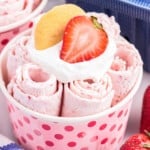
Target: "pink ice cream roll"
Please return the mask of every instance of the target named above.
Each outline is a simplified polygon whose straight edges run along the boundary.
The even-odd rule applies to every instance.
[[[22,19],[32,13],[33,10],[40,4],[41,0],[1,0],[0,3],[0,27],[7,26],[5,25],[13,24],[14,22],[22,20]]]
[[[24,64],[18,68],[16,74],[12,80],[10,82],[7,87],[8,88],[8,92],[13,96],[13,98],[26,107],[33,110],[38,112],[41,113],[52,115],[56,115],[55,116],[59,115],[61,102],[62,90],[62,84],[57,82],[57,80],[55,76],[49,74],[42,69],[37,66],[38,65],[28,64]]]
[[[120,35],[120,37],[116,43],[117,47],[117,51],[113,62],[108,72],[111,77],[113,85],[114,91],[115,89],[115,94],[112,102],[112,106],[116,105],[119,102],[130,92],[136,81],[138,77],[140,69],[142,65],[142,61],[138,51],[137,50],[134,45],[130,43],[122,37]]]
[[[15,75],[16,71],[17,68],[22,65],[26,63],[32,62],[30,57],[29,54],[28,49],[26,47],[27,42],[30,40],[30,36],[28,35],[24,35],[26,36],[20,36],[20,38],[17,38],[15,42],[12,43],[11,47],[9,47],[9,50],[7,58],[7,62],[6,66],[7,68],[8,80],[12,80],[10,79]]]
[[[10,42],[10,40],[23,31],[32,27],[33,23],[32,21],[34,17],[40,14],[44,8],[48,0],[0,0],[0,53],[6,45]]]
[[[64,85],[64,96],[62,110],[62,116],[69,117],[74,117],[85,116],[101,112],[109,108],[110,108],[113,96],[114,96],[114,92],[112,88],[112,84],[111,79],[106,73],[103,78],[97,81],[92,80],[94,79],[80,80],[74,81],[70,83]]]

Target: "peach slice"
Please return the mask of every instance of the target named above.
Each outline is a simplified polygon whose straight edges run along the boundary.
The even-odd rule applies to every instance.
[[[62,40],[63,35],[65,28],[67,24],[70,19],[76,16],[83,15],[85,15],[85,13],[83,9],[76,5],[72,4],[64,4],[62,5],[56,6],[42,16],[37,24],[35,28],[34,37],[35,48],[38,50],[43,50],[56,44],[60,41]]]

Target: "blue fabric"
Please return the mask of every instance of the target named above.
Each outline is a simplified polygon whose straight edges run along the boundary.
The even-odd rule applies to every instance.
[[[0,146],[0,150],[23,150],[23,148],[22,148],[18,145],[14,143],[10,143],[10,144],[2,146],[1,148]]]

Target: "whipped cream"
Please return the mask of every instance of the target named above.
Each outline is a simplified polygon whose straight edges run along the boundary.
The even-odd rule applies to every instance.
[[[116,33],[118,36],[120,32],[119,28],[116,29],[116,26],[114,30],[117,30],[119,32],[114,31],[113,33],[112,31],[113,29],[110,30],[110,25],[108,29],[105,24],[111,20],[109,24],[112,24],[112,17],[111,19],[107,16],[102,14],[94,13],[86,13],[89,15],[93,15],[99,18],[97,19],[99,20],[103,20],[104,17],[104,21],[103,21],[99,21],[103,26],[103,22],[105,22],[104,24],[104,28],[108,36],[108,44],[103,54],[102,54],[98,57],[91,60],[82,62],[74,63],[68,63],[60,59],[60,52],[62,44],[62,41],[55,45],[51,47],[41,51],[35,49],[33,37],[33,33],[32,36],[32,40],[28,41],[27,48],[31,50],[29,52],[31,56],[31,59],[47,70],[50,73],[54,74],[58,80],[64,83],[70,82],[76,80],[82,80],[92,78],[96,80],[98,80],[103,77],[103,76],[107,71],[110,67],[114,58],[114,55],[116,51],[116,45],[114,41],[114,37]]]

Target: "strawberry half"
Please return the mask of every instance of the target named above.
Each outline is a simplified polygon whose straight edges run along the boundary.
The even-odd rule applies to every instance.
[[[143,101],[142,112],[141,117],[140,132],[142,132],[143,133],[145,129],[149,131],[150,131],[150,86],[148,86],[145,91],[144,94]]]
[[[147,131],[146,134],[140,133],[135,134],[129,137],[121,147],[120,150],[150,150],[150,141],[149,134]]]
[[[60,54],[60,58],[67,62],[72,63],[76,63],[78,62],[90,60],[90,59],[95,58],[104,52],[108,43],[108,39],[107,35],[102,26],[102,25],[97,22],[97,18],[95,17],[80,16],[76,16],[69,21],[65,29],[63,40],[62,48]]]

